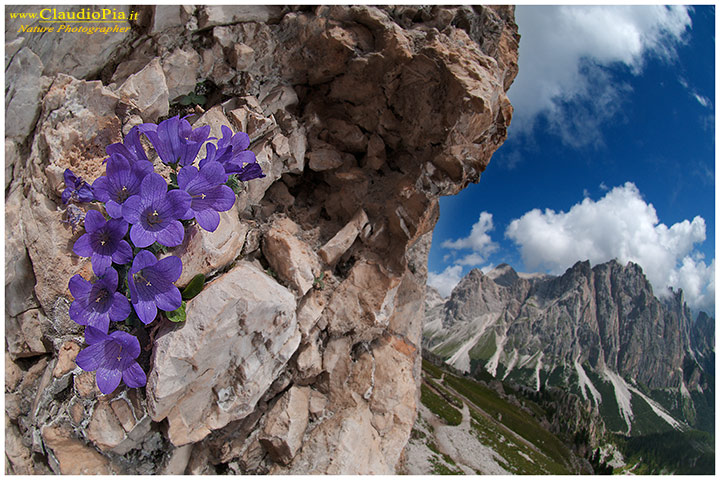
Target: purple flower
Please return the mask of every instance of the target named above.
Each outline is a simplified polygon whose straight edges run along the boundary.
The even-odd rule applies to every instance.
[[[137,388],[146,385],[146,374],[135,360],[139,355],[141,351],[138,339],[129,333],[118,331],[108,334],[90,326],[85,329],[85,340],[89,346],[78,354],[75,361],[84,371],[96,371],[96,382],[101,392],[106,395],[111,393],[119,386],[121,378],[129,388]]]
[[[199,225],[204,229],[212,232],[216,230],[220,220],[218,212],[229,210],[234,205],[235,195],[231,188],[223,184],[227,181],[227,175],[222,165],[217,162],[205,162],[199,170],[193,166],[182,167],[178,175],[178,187],[189,194],[192,200],[184,219],[190,219],[194,217]]]
[[[244,166],[236,175],[237,178],[242,181],[248,181],[253,179],[266,177],[258,163],[249,163]]]
[[[106,210],[112,218],[122,218],[122,205],[127,198],[140,193],[140,186],[142,181],[148,174],[153,172],[153,167],[151,162],[143,160],[129,162],[122,154],[114,153],[107,160],[106,175],[98,178],[94,181],[93,186],[97,199],[105,203]]]
[[[163,121],[158,125],[146,123],[139,126],[139,131],[148,137],[162,161],[168,165],[177,164],[184,166],[192,164],[201,148],[207,139],[210,132],[210,125],[204,126],[193,130],[188,121],[184,118],[177,116]]]
[[[223,137],[217,141],[217,147],[212,144],[207,144],[207,157],[200,162],[200,168],[207,162],[215,161],[222,164],[227,174],[234,174],[242,172],[244,167],[251,164],[257,164],[257,160],[255,154],[251,151],[247,150],[250,144],[249,136],[243,132],[239,132],[233,135],[231,129],[226,126],[221,126]]]
[[[191,203],[190,195],[183,190],[175,190],[167,191],[167,185],[163,177],[156,173],[150,173],[142,181],[139,195],[135,195],[127,199],[123,205],[123,217],[132,224],[130,231],[130,237],[135,246],[142,248],[146,247],[156,242],[169,247],[176,246],[182,243],[184,235],[184,227],[178,220],[184,217]]]
[[[131,295],[131,301],[138,316],[143,323],[148,324],[152,322],[157,314],[157,310],[172,311],[177,309],[183,304],[180,292],[173,282],[177,281],[182,272],[182,262],[177,256],[169,256],[159,260],[149,251],[143,250],[137,254],[129,271],[128,284]]]
[[[121,219],[114,219],[106,220],[102,214],[95,210],[89,210],[85,217],[85,233],[74,243],[73,250],[77,255],[91,258],[93,270],[96,274],[102,273],[114,263],[119,264],[126,264],[132,260],[132,250],[128,242],[123,239],[128,229],[128,223]]]
[[[69,168],[64,171],[64,179],[66,187],[61,196],[62,204],[67,204],[71,199],[75,202],[90,202],[95,199],[92,188],[81,177],[77,177]]]
[[[69,283],[70,291],[75,299],[71,305],[69,311],[70,318],[78,324],[93,327],[104,332],[108,331],[110,321],[123,321],[131,314],[130,304],[125,296],[116,291],[118,284],[118,275],[115,269],[109,268],[97,277],[96,283],[91,283],[78,274],[72,277]]]
[[[144,160],[148,160],[146,153],[140,141],[140,127],[139,125],[132,128],[122,143],[115,143],[106,147],[106,153],[111,156],[116,155],[121,155],[131,162]]]

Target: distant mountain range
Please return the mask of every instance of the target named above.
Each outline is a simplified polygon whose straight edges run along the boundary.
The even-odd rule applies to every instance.
[[[447,301],[428,286],[423,347],[455,368],[475,376],[489,374],[501,380],[537,391],[556,387],[577,396],[591,414],[589,418],[602,418],[604,429],[591,429],[635,436],[678,430],[700,429],[714,434],[714,319],[702,312],[694,320],[680,290],[665,298],[656,297],[640,266],[630,263],[624,266],[614,261],[592,267],[587,261],[577,263],[562,275],[520,274],[504,263],[485,275],[476,268],[458,283]]]

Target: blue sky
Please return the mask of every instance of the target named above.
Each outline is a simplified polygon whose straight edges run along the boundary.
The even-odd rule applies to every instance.
[[[518,271],[560,274],[577,261],[589,259],[593,265],[615,258],[640,263],[658,295],[669,286],[683,288],[690,307],[714,311],[715,205],[715,6],[663,7],[518,6],[515,13],[520,32],[520,72],[508,95],[516,109],[506,142],[495,154],[478,185],[471,185],[457,196],[441,198],[441,216],[435,230],[429,262],[429,283],[445,294],[472,268],[490,269],[500,263],[508,263]]]

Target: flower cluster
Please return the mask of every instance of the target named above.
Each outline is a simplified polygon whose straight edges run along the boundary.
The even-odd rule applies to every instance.
[[[95,279],[91,282],[77,274],[69,280],[69,289],[74,298],[69,313],[72,320],[86,327],[85,340],[89,346],[78,354],[76,362],[84,371],[96,371],[97,385],[104,394],[113,393],[122,379],[128,387],[145,386],[146,375],[136,360],[142,351],[138,339],[121,328],[110,333],[111,322],[125,322],[124,326],[141,328],[154,321],[160,309],[168,315],[184,308],[182,295],[175,283],[182,273],[182,262],[176,255],[158,259],[153,252],[182,244],[186,225],[193,221],[206,230],[215,232],[220,222],[219,213],[233,208],[236,197],[230,185],[265,176],[249,148],[249,137],[243,132],[234,133],[227,127],[222,127],[222,139],[210,138],[210,126],[193,129],[185,118],[174,117],[157,124],[144,123],[133,128],[122,142],[107,146],[106,172],[90,185],[67,169],[64,177],[66,187],[62,194],[62,202],[68,205],[68,222],[74,227],[84,220],[73,203],[97,202],[105,208],[88,210],[84,217],[85,232],[74,244],[73,253],[90,259]],[[162,162],[172,169],[169,183],[154,168],[142,144],[141,134],[147,138]],[[204,144],[207,153],[197,166],[193,165]]]

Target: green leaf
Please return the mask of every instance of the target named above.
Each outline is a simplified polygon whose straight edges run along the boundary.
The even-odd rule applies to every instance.
[[[148,248],[152,253],[156,255],[160,254],[164,254],[168,252],[168,247],[164,246],[157,242],[152,243]]]
[[[198,105],[203,105],[206,103],[207,99],[206,97],[202,95],[198,95],[194,93],[192,95],[192,102]]]
[[[179,102],[181,104],[179,105],[188,106],[193,103],[193,99],[192,99],[191,95],[186,95],[182,97],[181,98]]]
[[[170,172],[170,179],[172,184],[176,186],[177,186],[178,182],[177,181],[177,173],[173,172]]]
[[[185,300],[189,300],[193,298],[199,294],[202,290],[204,286],[205,281],[205,277],[203,274],[195,275],[182,292],[182,298]]]
[[[241,181],[239,181],[235,175],[233,174],[232,174],[228,176],[228,181],[227,179],[226,185],[230,187],[236,195],[240,194],[243,190],[243,186]]]
[[[180,307],[175,310],[170,312],[166,312],[166,315],[169,320],[176,323],[184,322],[186,319],[186,303],[187,302],[183,301]]]

